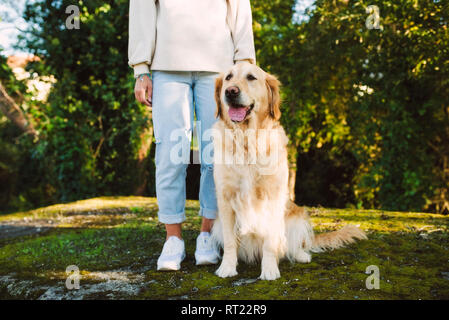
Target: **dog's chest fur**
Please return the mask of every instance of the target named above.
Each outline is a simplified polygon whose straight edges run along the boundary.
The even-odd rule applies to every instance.
[[[284,213],[285,204],[288,198],[288,169],[286,149],[287,139],[282,128],[276,128],[269,134],[271,138],[259,137],[259,146],[250,140],[241,138],[242,132],[230,130],[223,130],[221,141],[214,138],[214,151],[215,165],[214,172],[217,190],[232,208],[236,217],[236,223],[240,234],[255,233],[266,233],[270,228],[266,221],[281,220]]]

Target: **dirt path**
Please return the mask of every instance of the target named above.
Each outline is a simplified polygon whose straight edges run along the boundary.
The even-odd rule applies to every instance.
[[[21,220],[17,220],[5,221],[0,222],[0,240],[21,237],[38,234],[45,232],[58,225],[58,221],[52,220],[36,219],[38,220],[26,219]]]

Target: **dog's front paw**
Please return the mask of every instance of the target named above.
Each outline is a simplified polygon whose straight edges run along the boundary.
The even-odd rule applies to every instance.
[[[280,276],[280,272],[278,267],[276,266],[274,267],[266,268],[262,268],[262,270],[261,274],[259,278],[262,280],[275,280],[279,278]]]
[[[225,263],[222,262],[220,266],[216,271],[215,274],[220,277],[223,278],[236,276],[238,274],[236,270],[236,266],[229,263],[223,262]]]

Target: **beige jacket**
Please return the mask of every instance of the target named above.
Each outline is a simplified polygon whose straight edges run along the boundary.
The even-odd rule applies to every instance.
[[[150,70],[181,71],[205,71],[220,72],[226,70],[239,60],[249,60],[255,64],[255,53],[252,26],[250,0],[131,0],[129,15],[129,65],[134,68],[135,75],[146,73]]]

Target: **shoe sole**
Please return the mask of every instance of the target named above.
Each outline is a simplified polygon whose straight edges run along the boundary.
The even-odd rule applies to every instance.
[[[163,267],[158,266],[157,271],[179,271],[181,268],[177,266],[161,266]]]
[[[181,264],[184,259],[185,259],[185,255],[184,253],[180,261],[178,266],[178,264],[171,264],[169,263],[165,265],[161,266],[158,263],[157,267],[157,271],[179,271],[181,268]]]
[[[217,264],[219,260],[218,258],[213,259],[209,259],[204,257],[197,257],[195,254],[196,264],[197,265],[210,265]]]

